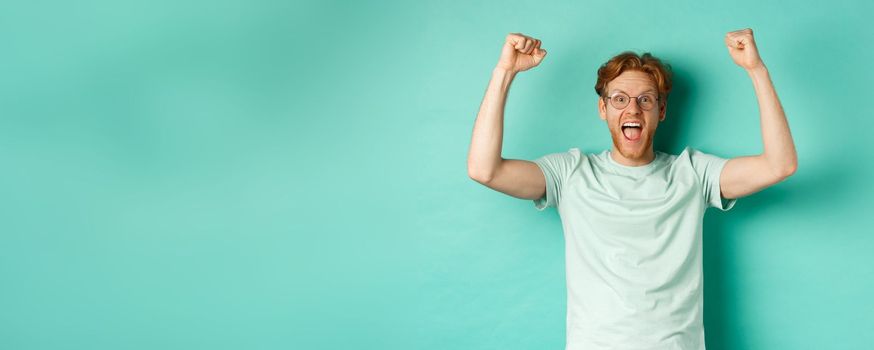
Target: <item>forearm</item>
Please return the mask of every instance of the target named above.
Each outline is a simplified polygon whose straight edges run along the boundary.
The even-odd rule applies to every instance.
[[[791,175],[797,167],[797,155],[787,120],[766,67],[762,65],[761,67],[753,69],[747,71],[753,83],[759,106],[762,134],[764,149],[763,155],[770,165],[772,172],[781,176]]]
[[[468,171],[471,178],[486,180],[491,178],[503,159],[501,155],[503,130],[504,107],[510,86],[516,73],[495,67],[475,122],[468,157]]]

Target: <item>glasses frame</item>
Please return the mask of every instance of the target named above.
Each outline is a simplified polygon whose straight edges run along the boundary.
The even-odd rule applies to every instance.
[[[643,94],[636,96],[630,96],[623,92],[616,92],[608,96],[604,96],[603,98],[608,101],[610,105],[619,110],[624,109],[631,105],[630,99],[626,106],[620,108],[614,105],[613,98],[617,95],[624,95],[630,98],[635,100],[639,108],[646,111],[652,110],[657,105],[660,100],[660,96],[648,93]],[[650,96],[654,97],[654,102],[653,106],[649,108],[645,108],[641,105],[640,98],[646,96]]]

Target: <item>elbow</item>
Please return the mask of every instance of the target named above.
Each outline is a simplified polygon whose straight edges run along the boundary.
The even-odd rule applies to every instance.
[[[795,174],[798,165],[797,156],[793,153],[787,157],[775,158],[764,157],[769,160],[768,161],[772,174],[777,177],[778,181],[781,181]]]
[[[486,185],[491,182],[499,171],[500,162],[494,166],[483,166],[485,162],[475,161],[469,159],[467,169],[468,167],[468,175],[471,179],[484,185]]]
[[[792,176],[796,173],[798,165],[797,155],[793,151],[792,155],[791,160],[788,165],[789,166],[784,167],[783,175],[786,177]]]
[[[789,177],[795,174],[795,173],[797,169],[797,164],[793,164],[784,171],[783,175],[788,178]]]
[[[777,171],[777,175],[782,179],[785,179],[795,174],[795,173],[797,169],[797,162],[794,162],[790,164],[781,168]]]
[[[493,176],[489,174],[484,172],[469,168],[468,171],[468,176],[473,180],[477,182],[482,184],[486,184],[491,181],[492,177]]]

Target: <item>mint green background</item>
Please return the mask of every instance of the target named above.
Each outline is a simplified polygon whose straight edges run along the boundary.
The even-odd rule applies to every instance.
[[[871,199],[874,194],[871,91],[874,31],[868,17],[874,8],[869,1],[743,2],[704,4],[697,2],[433,2],[429,4],[374,2],[186,1],[3,2],[0,17],[0,349],[560,349],[565,345],[564,243],[556,211],[536,212],[532,203],[493,192],[467,178],[466,157],[474,119],[506,33],[521,32],[540,38],[550,54],[541,66],[516,78],[507,104],[504,157],[530,159],[576,147],[595,153],[610,147],[609,133],[596,114],[595,71],[602,62],[622,50],[651,51],[674,66],[676,79],[666,121],[657,135],[657,149],[675,153],[688,145],[726,158],[762,151],[757,104],[749,77],[729,58],[722,39],[730,31],[751,26],[788,116],[801,164],[793,178],[740,201],[730,213],[709,211],[705,219],[705,321],[708,349],[867,349],[874,341],[874,270]]]

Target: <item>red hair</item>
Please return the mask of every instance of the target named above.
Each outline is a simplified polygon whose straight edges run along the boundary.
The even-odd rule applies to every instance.
[[[668,95],[672,87],[672,73],[670,65],[663,62],[649,53],[645,53],[639,55],[631,51],[626,51],[613,57],[599,68],[597,73],[598,77],[595,87],[595,91],[599,96],[604,97],[607,84],[625,71],[632,70],[639,71],[648,74],[657,88],[661,102],[665,103]]]

